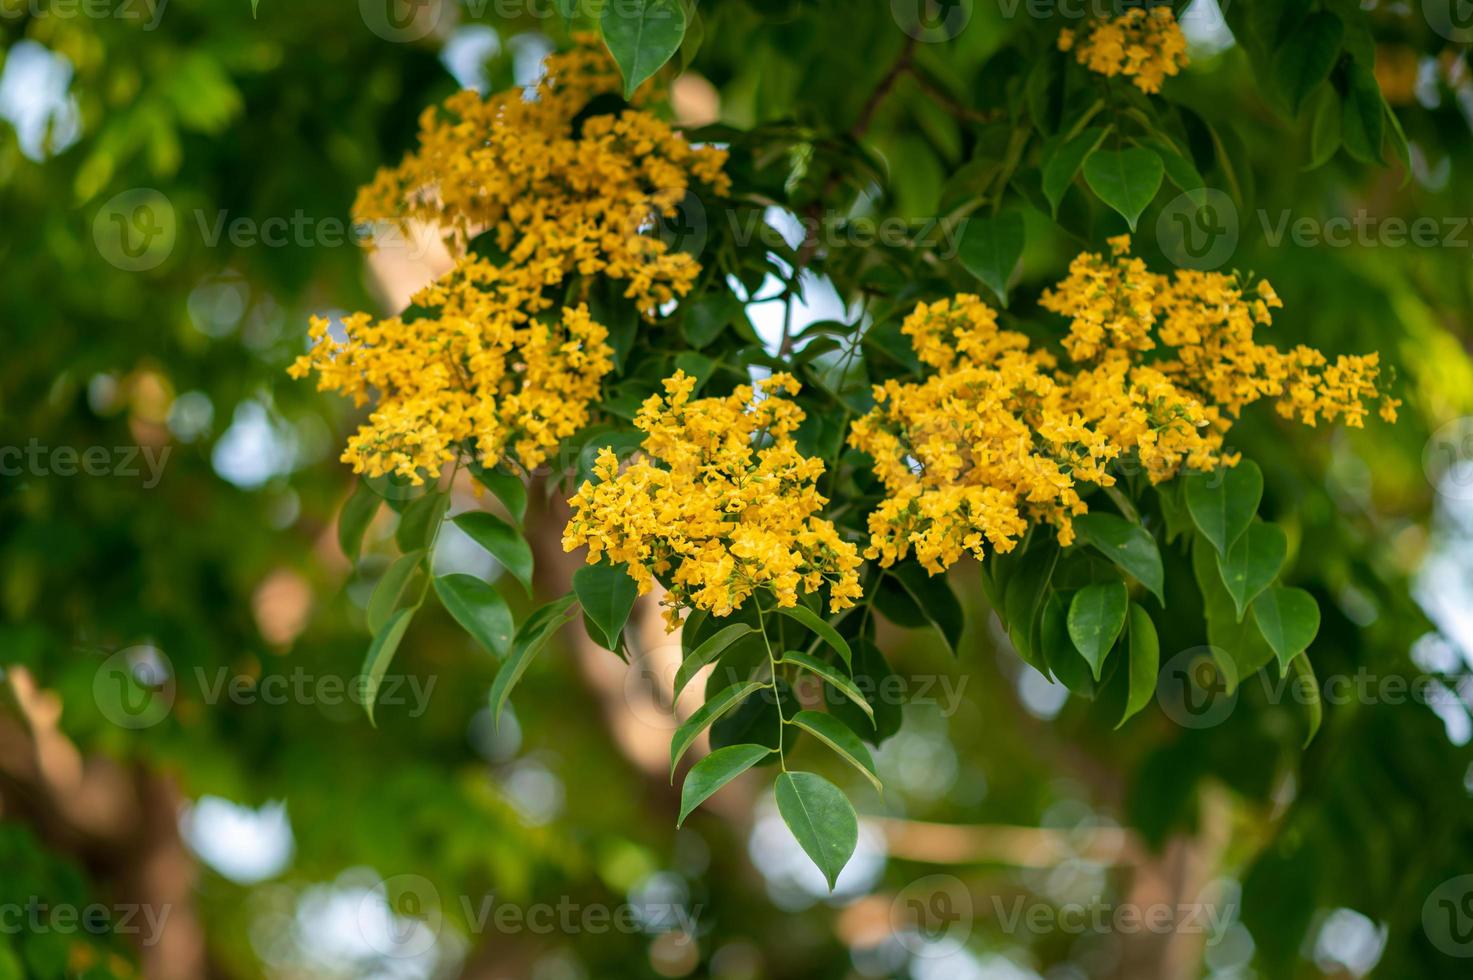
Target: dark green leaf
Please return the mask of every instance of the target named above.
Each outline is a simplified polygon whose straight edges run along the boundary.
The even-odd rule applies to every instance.
[[[678,827],[694,809],[733,779],[770,755],[773,750],[764,745],[740,744],[717,749],[701,760],[687,773],[682,789],[680,811],[677,821]]]
[[[365,711],[371,723],[376,727],[374,713],[378,692],[387,669],[394,656],[414,613],[414,607],[397,611],[375,634],[362,667],[362,687]]]
[[[1106,204],[1124,217],[1133,232],[1140,214],[1155,196],[1161,185],[1165,173],[1162,159],[1153,151],[1140,146],[1119,150],[1097,150],[1084,161],[1083,168],[1086,181],[1095,194]]]
[[[775,793],[779,813],[799,844],[823,874],[832,890],[839,874],[853,853],[858,840],[858,820],[852,806],[839,789],[818,775],[805,772],[783,772],[776,778]]]
[[[816,737],[867,778],[877,791],[883,791],[883,786],[875,772],[873,760],[869,752],[852,729],[834,716],[820,712],[807,710],[798,712],[787,722],[808,732]]]
[[[510,647],[514,633],[514,620],[506,601],[493,587],[475,576],[457,573],[437,577],[434,581],[435,590],[445,608],[460,625],[486,650],[499,657],[504,656]]]
[[[1161,556],[1155,539],[1143,526],[1116,515],[1102,512],[1090,512],[1074,518],[1074,528],[1080,540],[1100,551],[1122,569],[1145,585],[1164,605],[1164,574]]]
[[[1314,738],[1322,724],[1323,712],[1320,689],[1312,665],[1306,655],[1295,658],[1291,663],[1298,684],[1302,686],[1302,698],[1309,715],[1308,731],[1303,745],[1307,746]]]
[[[700,669],[720,656],[732,643],[746,635],[755,632],[749,625],[736,623],[724,627],[701,643],[696,649],[684,657],[675,677],[673,697],[678,698],[683,689]]]
[[[945,574],[930,575],[919,564],[912,562],[901,562],[885,570],[915,602],[927,621],[935,627],[954,655],[958,652],[964,623],[964,614],[961,604],[951,589]]]
[[[366,611],[366,622],[370,633],[378,634],[388,622],[399,605],[413,577],[418,570],[425,555],[425,550],[419,549],[404,555],[394,561],[385,571],[371,594]]]
[[[526,619],[512,640],[510,652],[494,678],[489,700],[493,716],[493,726],[499,726],[499,719],[512,690],[519,681],[534,658],[563,624],[567,612],[575,602],[575,596],[566,595],[537,609]]]
[[[1347,88],[1342,105],[1341,136],[1345,147],[1352,157],[1364,163],[1379,165],[1383,163],[1382,148],[1386,108],[1373,72],[1353,61],[1348,65],[1345,77]]]
[[[572,577],[573,589],[585,613],[602,633],[600,639],[609,650],[617,650],[623,630],[637,597],[637,585],[629,575],[625,564],[612,565],[604,562],[592,565],[585,565],[577,570]]]
[[[1253,616],[1262,635],[1274,652],[1282,669],[1307,648],[1317,635],[1320,624],[1320,610],[1313,596],[1301,589],[1279,587],[1268,589],[1252,603]]]
[[[1305,99],[1327,79],[1339,56],[1345,27],[1339,17],[1327,12],[1319,12],[1309,16],[1278,45],[1274,58],[1278,84],[1293,113],[1297,115]]]
[[[709,699],[678,727],[672,739],[670,776],[672,783],[679,760],[690,747],[702,731],[752,693],[768,686],[767,682],[754,680],[736,683],[725,688]]]
[[[624,96],[630,98],[640,84],[653,75],[680,47],[687,25],[684,7],[676,0],[618,0],[605,4],[601,19],[603,37],[624,78]]]
[[[781,662],[794,664],[808,671],[828,683],[861,709],[868,717],[873,728],[874,711],[854,683],[832,664],[818,660],[799,651],[788,651],[783,654]]]
[[[532,590],[533,556],[529,545],[517,530],[495,515],[482,511],[470,511],[456,516],[453,521],[460,529],[489,552],[530,594]]]
[[[1007,283],[1021,257],[1024,245],[1024,223],[1021,214],[1014,212],[1005,212],[992,217],[971,217],[966,220],[959,247],[959,256],[964,267],[991,289],[1003,306],[1007,306]]]
[[[1090,665],[1094,679],[1098,682],[1106,656],[1114,645],[1125,623],[1128,607],[1128,595],[1124,582],[1117,581],[1089,585],[1077,592],[1071,601],[1067,616],[1067,627],[1070,638],[1079,652]]]
[[[1218,556],[1218,564],[1223,582],[1236,607],[1236,618],[1240,620],[1255,597],[1272,583],[1281,568],[1287,553],[1287,539],[1283,529],[1273,524],[1259,522],[1251,525],[1230,548],[1225,556]]]
[[[1126,708],[1117,728],[1149,703],[1156,691],[1160,655],[1158,634],[1151,616],[1143,607],[1136,603],[1131,603],[1128,622],[1129,682]]]
[[[1055,592],[1045,603],[1040,618],[1038,641],[1042,654],[1055,678],[1072,692],[1093,700],[1096,693],[1096,686],[1091,667],[1076,648],[1068,633],[1066,596]]]
[[[527,506],[527,493],[526,486],[518,476],[496,469],[487,469],[473,463],[469,468],[475,480],[488,490],[506,507],[514,522],[520,527],[524,519]]]
[[[354,492],[344,504],[338,519],[338,540],[343,553],[352,561],[356,561],[361,551],[362,540],[367,528],[377,513],[383,498],[370,488],[366,480],[359,480]]]
[[[1096,150],[1109,131],[1108,127],[1093,127],[1085,130],[1059,147],[1043,162],[1042,179],[1043,191],[1051,208],[1052,215],[1057,216],[1059,205],[1085,160]]]
[[[840,654],[847,665],[852,665],[852,653],[848,644],[829,623],[804,606],[778,607],[775,612],[793,619],[819,636],[825,644]]]
[[[433,490],[413,500],[402,513],[396,533],[396,540],[401,551],[407,552],[428,547],[450,503],[449,495]]]
[[[1229,548],[1248,527],[1257,511],[1263,488],[1262,473],[1254,462],[1244,460],[1234,467],[1224,468],[1208,473],[1193,472],[1186,476],[1184,494],[1188,510],[1194,522],[1220,556],[1226,554]]]

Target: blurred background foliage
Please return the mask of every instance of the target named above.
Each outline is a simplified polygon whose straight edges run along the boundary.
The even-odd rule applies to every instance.
[[[1341,150],[1321,166],[1312,117],[1277,105],[1247,19],[1310,3],[1197,2],[1186,17],[1194,64],[1165,91],[1221,132],[1232,173],[1205,172],[1210,187],[1230,189],[1240,228],[1231,264],[1270,278],[1284,299],[1275,339],[1340,353],[1380,349],[1406,402],[1400,423],[1354,431],[1303,430],[1255,410],[1233,436],[1267,474],[1264,515],[1295,529],[1291,580],[1318,597],[1325,623],[1310,653],[1320,677],[1436,677],[1435,705],[1385,695],[1326,704],[1324,729],[1304,750],[1302,709],[1254,681],[1221,725],[1183,728],[1154,705],[1116,733],[1117,707],[1068,698],[1018,661],[987,611],[974,573],[954,577],[969,619],[958,659],[928,632],[886,629],[881,640],[898,675],[935,681],[878,756],[886,797],[847,783],[865,818],[859,851],[831,897],[780,825],[760,777],[736,801],[673,828],[674,797],[659,764],[673,723],[641,664],[629,669],[568,631],[525,679],[513,723],[492,734],[483,699],[496,665],[441,614],[421,616],[394,665],[413,679],[371,729],[357,705],[312,685],[357,674],[364,605],[393,526],[379,522],[357,573],[338,551],[331,520],[354,481],[336,456],[354,412],[285,378],[311,312],[393,309],[437,267],[432,242],[395,264],[370,260],[341,234],[355,189],[410,146],[419,111],[458,88],[526,84],[569,29],[553,3],[426,3],[381,10],[374,4],[124,0],[99,6],[0,0],[0,280],[7,354],[0,361],[0,445],[43,450],[0,488],[0,903],[169,910],[155,943],[123,927],[0,931],[0,976],[917,977],[1466,976],[1424,924],[1424,903],[1444,881],[1473,871],[1472,528],[1467,417],[1473,410],[1471,78],[1465,50],[1412,5],[1329,3],[1374,50],[1376,80],[1408,136],[1410,165],[1368,166]],[[916,4],[797,0],[707,0],[687,38],[673,100],[679,120],[790,132],[774,224],[820,201],[918,220],[946,213],[973,177],[1007,152],[986,114],[1014,97],[1067,18],[1026,4],[966,3],[960,33],[912,47],[919,68],[870,101],[908,39],[900,25]],[[1024,908],[1207,903],[1223,920],[1214,934],[1020,928],[1008,912]],[[1059,224],[1032,210],[1014,306],[1028,306],[1079,249],[1122,229],[1117,217],[1066,199]],[[1309,246],[1271,236],[1282,215],[1319,220],[1365,212],[1380,218],[1434,216],[1449,237],[1432,246]],[[159,193],[175,215],[173,247],[152,269],[122,269],[98,228],[119,193]],[[484,898],[515,906],[632,907],[635,928],[502,932],[477,917]],[[936,873],[973,912],[940,936],[897,934],[890,913]],[[799,323],[844,317],[842,248],[815,263]],[[119,663],[173,698],[146,728],[118,724]],[[306,231],[277,247],[212,238],[217,222],[295,218]],[[570,570],[546,521],[539,593],[559,594]],[[107,449],[107,475],[67,477],[57,447]],[[1136,248],[1162,269],[1170,260],[1154,232],[1167,192],[1143,216]],[[267,704],[270,677],[317,693]],[[879,175],[853,180],[857,121],[862,153]],[[1164,658],[1203,642],[1163,633]]]

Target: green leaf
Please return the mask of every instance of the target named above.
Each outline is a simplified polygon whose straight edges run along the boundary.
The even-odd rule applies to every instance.
[[[954,656],[958,651],[965,620],[962,606],[950,587],[945,574],[930,575],[919,564],[912,562],[901,562],[887,569],[886,573],[894,579],[915,602],[928,622],[935,627]]]
[[[1164,604],[1164,572],[1160,552],[1154,537],[1142,526],[1117,515],[1101,512],[1090,512],[1074,518],[1074,527],[1080,541],[1095,548],[1126,572],[1141,582]]]
[[[1003,306],[1007,307],[1007,283],[1022,255],[1025,231],[1022,215],[1015,212],[1005,212],[992,217],[971,217],[966,220],[959,246],[959,256],[963,266],[992,290]]]
[[[473,463],[469,468],[475,480],[496,497],[507,509],[517,526],[521,526],[525,518],[528,499],[526,486],[518,476],[495,469],[487,469]]]
[[[1140,146],[1119,150],[1098,150],[1085,160],[1083,166],[1085,181],[1101,200],[1124,217],[1133,232],[1140,214],[1155,196],[1161,185],[1164,174],[1164,166],[1160,157],[1152,150]]]
[[[572,577],[573,588],[584,611],[602,633],[605,646],[612,651],[617,649],[626,623],[637,597],[637,585],[629,575],[625,564],[610,565],[607,561],[592,565],[585,565],[577,570]]]
[[[412,578],[418,569],[426,553],[423,548],[404,555],[394,561],[385,571],[371,594],[366,611],[366,620],[369,633],[378,634],[388,622],[397,608]]]
[[[1250,603],[1275,579],[1287,555],[1287,538],[1283,529],[1273,524],[1259,522],[1251,525],[1225,555],[1218,555],[1218,565],[1222,580],[1236,607],[1236,619],[1241,621]]]
[[[703,642],[693,651],[685,657],[677,672],[674,683],[673,697],[678,698],[683,689],[700,669],[717,658],[733,643],[747,634],[757,632],[746,624],[736,623],[724,627]],[[687,624],[687,628],[693,630],[693,624]]]
[[[1066,142],[1050,155],[1043,164],[1042,175],[1043,191],[1051,208],[1052,216],[1057,217],[1059,205],[1082,165],[1099,146],[1109,131],[1109,127],[1090,127]]]
[[[1185,500],[1193,521],[1219,555],[1223,555],[1248,527],[1256,514],[1262,494],[1263,481],[1261,472],[1255,463],[1245,460],[1234,467],[1220,469],[1210,473],[1189,473],[1185,482]]]
[[[717,749],[701,760],[688,772],[682,788],[680,812],[677,821],[677,828],[694,809],[733,779],[770,755],[773,750],[764,745],[740,744]]]
[[[1315,97],[1315,107],[1312,119],[1310,146],[1310,159],[1304,170],[1317,169],[1330,161],[1341,144],[1341,99],[1332,86],[1325,86]]]
[[[530,595],[532,591],[533,556],[529,545],[517,530],[495,515],[482,511],[471,511],[455,516],[453,523],[491,554],[510,574],[520,582]]]
[[[428,547],[450,503],[450,495],[433,490],[413,500],[402,513],[396,533],[396,540],[401,551],[407,552]]]
[[[1286,99],[1293,114],[1297,115],[1306,98],[1327,79],[1339,56],[1345,28],[1339,17],[1327,12],[1319,12],[1309,16],[1278,45],[1274,55],[1275,71],[1279,87]]]
[[[1304,695],[1303,701],[1309,714],[1308,732],[1303,744],[1306,747],[1314,738],[1322,724],[1323,712],[1320,689],[1312,665],[1306,656],[1295,657],[1291,664],[1299,683],[1303,685]]]
[[[1004,613],[1010,639],[1024,661],[1047,676],[1048,667],[1037,645],[1039,616],[1060,554],[1059,549],[1050,541],[1041,544],[1035,543],[1022,558],[1022,566],[1007,580],[1004,597]]]
[[[387,669],[415,612],[415,608],[405,608],[395,613],[382,628],[375,633],[362,668],[362,687],[365,711],[372,725],[376,726],[374,713],[378,692]]]
[[[794,664],[808,671],[826,682],[844,695],[867,714],[873,728],[874,711],[854,683],[832,664],[815,659],[800,651],[786,651],[779,662]]]
[[[789,607],[778,607],[776,612],[796,621],[816,634],[831,648],[841,655],[846,665],[852,666],[852,653],[848,644],[829,623],[803,605]]]
[[[437,577],[434,581],[435,590],[443,606],[467,633],[489,652],[498,657],[504,656],[510,647],[515,629],[514,619],[504,598],[491,585],[472,575],[456,573]]]
[[[803,710],[788,719],[788,723],[812,734],[865,776],[878,792],[883,792],[883,786],[876,773],[873,760],[870,753],[853,730],[834,716],[819,711]]]
[[[1253,616],[1262,635],[1274,652],[1282,669],[1287,668],[1290,662],[1307,649],[1317,635],[1321,620],[1319,607],[1311,594],[1299,588],[1276,587],[1267,590],[1252,603]]]
[[[903,707],[901,702],[904,686],[891,669],[883,654],[873,642],[859,637],[854,643],[853,686],[860,690],[868,707],[862,714],[848,701],[825,692],[824,703],[829,712],[847,724],[865,740],[877,746],[898,732],[903,721]],[[864,728],[867,720],[871,729]]]
[[[574,596],[566,595],[537,609],[526,619],[512,640],[511,649],[493,681],[489,700],[493,715],[493,727],[499,727],[499,719],[512,690],[519,681],[535,657],[563,624],[565,615],[576,601]]]
[[[1386,108],[1373,72],[1352,60],[1346,71],[1347,90],[1342,105],[1341,128],[1342,139],[1347,152],[1360,162],[1376,165],[1383,164],[1382,147]]]
[[[706,347],[718,337],[724,329],[742,315],[744,307],[740,299],[728,289],[722,289],[685,306],[681,324],[683,334],[692,347],[699,349]]]
[[[1128,606],[1128,593],[1123,582],[1115,581],[1090,585],[1078,591],[1070,602],[1067,618],[1068,633],[1076,648],[1089,664],[1095,680],[1099,680],[1106,655],[1111,650],[1125,623]]]
[[[624,94],[626,98],[632,97],[636,89],[672,57],[679,48],[687,27],[685,11],[678,0],[618,0],[605,4],[601,19],[603,38],[624,77]]]
[[[1205,200],[1205,195],[1198,193],[1204,189],[1205,181],[1190,158],[1182,154],[1163,140],[1150,140],[1145,143],[1159,155],[1163,163],[1166,177],[1180,190],[1187,193],[1199,203]]]
[[[768,682],[752,680],[729,685],[709,699],[684,722],[679,727],[672,738],[670,779],[672,783],[678,762],[704,729],[729,711],[750,694],[768,686]]]
[[[1040,619],[1038,638],[1041,651],[1053,675],[1070,691],[1092,700],[1096,694],[1096,686],[1091,667],[1076,648],[1068,633],[1067,622],[1067,607],[1063,594],[1054,592],[1045,603]]]
[[[351,561],[356,561],[361,551],[362,540],[368,527],[378,512],[382,498],[370,488],[366,480],[359,480],[354,492],[344,504],[338,519],[338,541],[343,552]]]
[[[818,775],[805,772],[782,772],[776,780],[775,795],[780,815],[800,845],[823,874],[832,890],[839,874],[852,855],[858,840],[858,820],[852,806],[839,789]]]
[[[1117,728],[1145,707],[1151,700],[1156,690],[1160,655],[1158,634],[1151,616],[1143,607],[1136,603],[1131,603],[1129,613],[1128,647],[1129,655],[1129,683],[1126,707]]]

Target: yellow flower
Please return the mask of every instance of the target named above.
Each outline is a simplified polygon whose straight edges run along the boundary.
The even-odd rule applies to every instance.
[[[917,307],[901,327],[933,374],[920,383],[889,381],[875,389],[875,408],[853,424],[849,443],[869,454],[888,496],[870,513],[868,556],[887,566],[911,554],[934,574],[969,553],[1008,552],[1033,522],[1050,524],[1063,545],[1073,540],[1072,517],[1087,510],[1079,490],[1085,485],[1111,486],[1110,462],[1130,454],[1154,483],[1169,479],[1186,466],[1204,470],[1238,461],[1221,449],[1231,421],[1252,401],[1271,397],[1281,413],[1312,425],[1319,419],[1360,426],[1369,400],[1381,397],[1380,415],[1393,421],[1398,401],[1377,392],[1378,356],[1345,356],[1331,363],[1319,352],[1302,346],[1286,352],[1255,343],[1254,330],[1271,323],[1270,309],[1283,305],[1266,281],[1247,288],[1229,275],[1182,270],[1169,277],[1155,274],[1130,255],[1128,237],[1111,239],[1111,257],[1085,252],[1074,260],[1066,278],[1042,296],[1041,305],[1070,319],[1061,342],[1072,364],[1062,368],[1048,352],[1031,348],[1027,336],[998,328],[996,314],[971,295]]]
[[[805,413],[782,394],[797,394],[800,384],[789,374],[776,374],[756,387],[738,386],[729,396],[691,399],[695,379],[679,372],[664,381],[665,394],[647,398],[634,424],[645,433],[640,456],[621,470],[615,453],[603,449],[595,466],[596,481],[585,482],[570,501],[574,512],[564,532],[564,550],[588,546],[587,562],[625,563],[643,595],[660,576],[668,585],[666,618],[672,629],[679,624],[682,609],[700,608],[722,617],[737,609],[759,588],[771,592],[779,606],[795,606],[800,595],[815,593],[827,584],[831,611],[849,608],[860,594],[858,547],[842,538],[832,523],[817,516],[827,501],[815,488],[825,466],[797,451],[792,435]]]
[[[1058,47],[1060,51],[1074,51],[1077,62],[1092,71],[1108,76],[1124,75],[1144,93],[1158,93],[1166,76],[1175,76],[1188,63],[1186,39],[1169,6],[1159,5],[1150,8],[1134,7],[1118,17],[1091,23],[1078,32],[1066,29],[1059,34]]]

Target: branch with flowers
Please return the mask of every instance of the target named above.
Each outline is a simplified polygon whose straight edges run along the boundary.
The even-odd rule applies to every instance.
[[[433,222],[454,251],[456,265],[397,316],[314,320],[311,349],[291,370],[372,408],[341,457],[362,479],[339,519],[342,545],[351,557],[384,498],[397,513],[400,558],[382,578],[369,606],[368,691],[374,691],[430,591],[479,643],[503,660],[490,696],[498,718],[527,666],[577,607],[592,638],[624,656],[623,627],[638,596],[656,595],[683,647],[675,694],[705,673],[705,702],[672,737],[671,780],[704,732],[712,750],[685,772],[680,818],[753,766],[775,765],[777,809],[831,886],[857,845],[857,815],[831,779],[797,768],[797,744],[814,741],[882,792],[871,753],[899,724],[873,694],[888,669],[876,622],[931,626],[956,651],[964,616],[945,572],[969,560],[1020,658],[1045,677],[1088,699],[1115,692],[1122,723],[1149,704],[1158,679],[1161,618],[1181,604],[1203,610],[1199,627],[1230,686],[1267,667],[1314,680],[1307,653],[1320,617],[1313,597],[1285,583],[1291,556],[1285,530],[1258,517],[1263,475],[1228,444],[1234,423],[1261,400],[1288,421],[1360,427],[1370,415],[1396,419],[1375,353],[1337,356],[1262,341],[1281,302],[1268,282],[1235,272],[1151,269],[1126,234],[1101,235],[1029,309],[1007,305],[1025,244],[1025,213],[1048,222],[1064,202],[1092,213],[1091,227],[1132,228],[1167,179],[1193,194],[1211,165],[1230,175],[1230,160],[1199,159],[1189,137],[1197,123],[1158,94],[1186,62],[1186,46],[1167,6],[1052,34],[1041,41],[1048,72],[1009,105],[970,107],[945,94],[943,110],[996,131],[1004,148],[944,223],[962,235],[956,257],[930,248],[740,234],[787,212],[855,205],[852,186],[883,182],[860,145],[786,124],[684,131],[669,121],[665,64],[684,36],[678,3],[611,5],[599,35],[573,35],[531,92],[461,93],[423,114],[417,149],[361,191],[354,213],[361,222]],[[563,547],[586,553],[572,593],[538,608],[517,625],[497,586],[470,575],[433,575],[434,550],[448,510],[447,476],[463,468],[502,502],[512,522],[480,510],[449,517],[530,590],[532,556],[520,529],[530,482],[569,500]],[[850,303],[846,320],[792,329],[793,304],[820,274]],[[788,309],[780,342],[763,340],[747,311],[777,300]],[[800,677],[821,685],[821,705],[796,694]],[[900,72],[890,71],[863,112],[870,116]],[[1168,559],[1193,574],[1168,577]],[[896,66],[912,67],[913,42]]]

